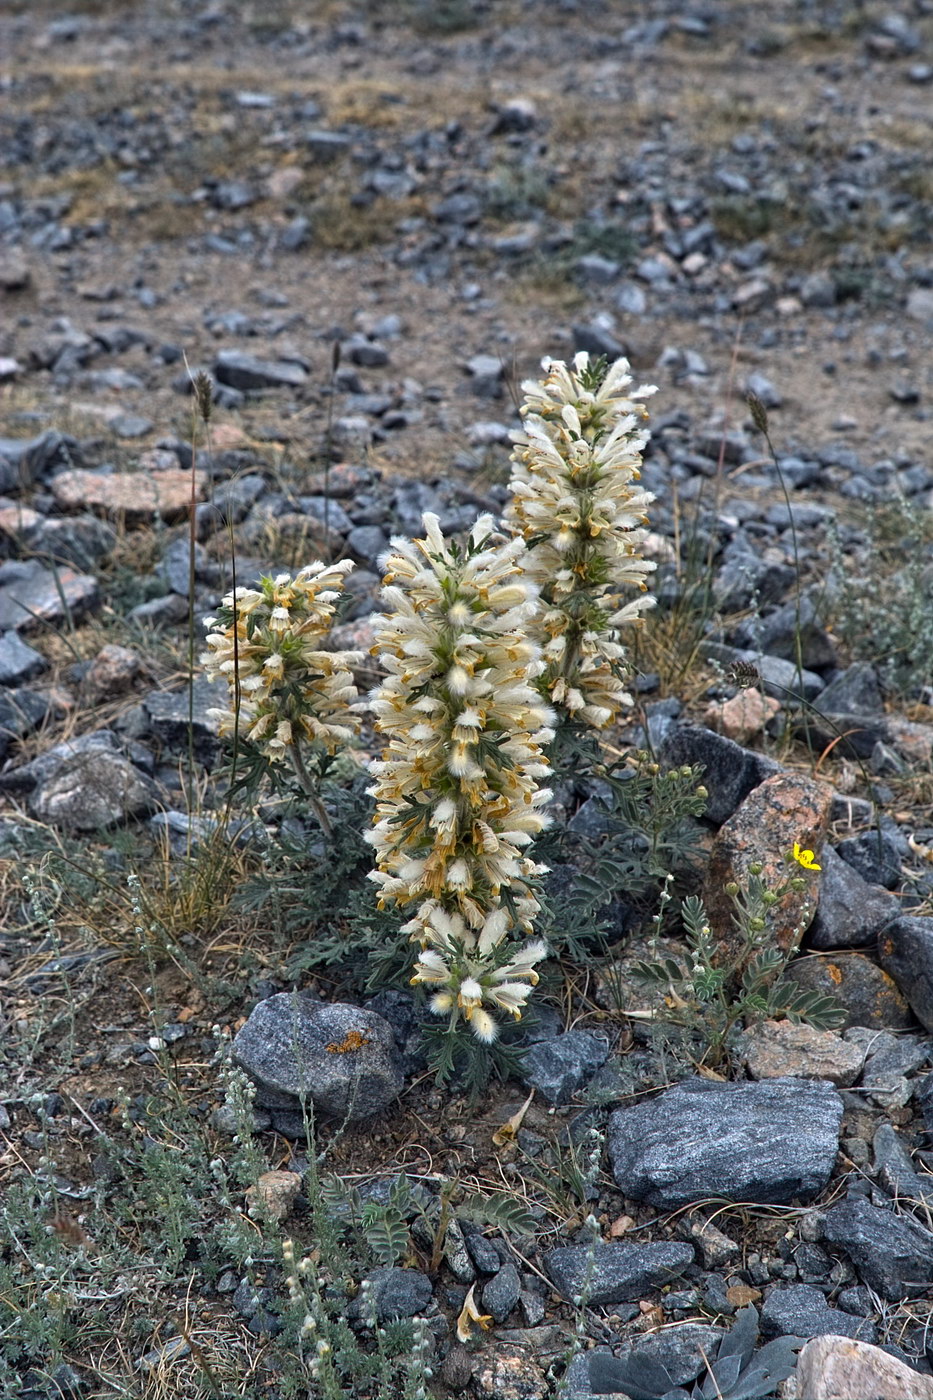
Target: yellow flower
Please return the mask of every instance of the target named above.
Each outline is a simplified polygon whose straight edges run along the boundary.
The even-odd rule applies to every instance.
[[[813,850],[800,848],[799,843],[795,842],[793,846],[792,855],[795,860],[804,868],[808,870],[821,871],[821,865],[815,861],[815,854]]]

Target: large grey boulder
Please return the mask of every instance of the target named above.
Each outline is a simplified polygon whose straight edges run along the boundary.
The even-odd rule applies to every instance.
[[[836,1155],[844,1103],[829,1083],[779,1077],[756,1083],[716,1083],[700,1080],[687,1081],[642,1104],[617,1110],[609,1118],[608,1143],[614,1179],[626,1195],[669,1210],[709,1197],[766,1204],[784,1204],[813,1197],[827,1184]]]
[[[295,993],[281,993],[259,1002],[233,1042],[234,1058],[258,1084],[257,1104],[278,1109],[306,1098],[317,1112],[355,1123],[366,1121],[385,1110],[400,1093],[405,1080],[392,1026],[381,1016],[349,1004],[321,1004]]]

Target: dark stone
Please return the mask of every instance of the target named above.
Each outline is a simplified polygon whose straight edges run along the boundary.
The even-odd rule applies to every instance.
[[[377,1320],[383,1322],[393,1319],[413,1317],[425,1309],[431,1301],[433,1291],[430,1279],[418,1270],[395,1267],[384,1267],[373,1270],[366,1276],[366,1281],[372,1286],[373,1299]],[[359,1299],[355,1307],[359,1308]]]
[[[544,1266],[556,1289],[565,1299],[573,1303],[579,1298],[589,1305],[595,1306],[641,1299],[647,1291],[660,1288],[682,1274],[694,1262],[694,1250],[686,1243],[665,1242],[641,1244],[619,1243],[559,1247],[544,1253]]]
[[[840,857],[832,846],[823,847],[820,859],[822,870],[818,908],[807,934],[807,944],[818,950],[874,946],[879,935],[898,915],[900,906],[898,901],[879,887],[866,882],[854,867]]]
[[[872,1144],[875,1176],[878,1184],[896,1200],[921,1202],[927,1206],[933,1205],[933,1192],[924,1186],[924,1182],[914,1170],[910,1157],[891,1123],[881,1123],[875,1132]]]
[[[933,1030],[933,918],[903,916],[888,925],[879,938],[879,955],[882,966],[905,995],[918,1020],[928,1029]]]
[[[216,357],[213,373],[218,383],[245,392],[279,388],[299,388],[307,381],[307,371],[295,361],[275,361],[265,360],[237,350],[222,350]]]
[[[234,1057],[264,1090],[296,1099],[305,1094],[319,1111],[354,1123],[369,1120],[386,1110],[402,1090],[404,1078],[392,1028],[381,1017],[357,1007],[343,1004],[317,1004],[298,994],[282,993],[260,1002],[234,1040]],[[363,1037],[354,1047],[341,1050],[348,1038]]]
[[[784,980],[792,982],[803,989],[817,991],[832,998],[846,1009],[847,1015],[844,1026],[861,1026],[882,1029],[901,1029],[913,1027],[915,1022],[906,998],[902,994],[893,978],[863,954],[856,952],[839,952],[812,955],[795,959],[785,971]]]
[[[873,666],[866,662],[856,662],[837,675],[815,699],[815,707],[824,713],[862,715],[882,715],[884,708],[882,694],[877,674]]]
[[[0,762],[5,757],[13,743],[34,730],[45,719],[50,705],[46,697],[26,688],[19,688],[0,691]],[[2,785],[11,788],[16,784],[10,781],[12,775],[4,774]]]
[[[583,1030],[573,1030],[557,1037],[536,1042],[525,1053],[522,1069],[522,1083],[538,1092],[551,1105],[567,1103],[572,1097],[608,1058],[609,1046],[605,1038],[595,1033]]]
[[[761,1311],[761,1327],[764,1337],[793,1336],[807,1338],[824,1335],[832,1335],[855,1338],[865,1342],[874,1343],[877,1334],[874,1325],[865,1319],[841,1312],[828,1304],[825,1296],[817,1287],[800,1284],[786,1287],[774,1287],[768,1295]]]
[[[864,1283],[889,1301],[896,1302],[915,1296],[933,1283],[933,1236],[911,1217],[873,1205],[862,1196],[854,1196],[825,1212],[823,1230],[825,1240],[842,1248],[852,1261]]]
[[[896,843],[888,832],[876,829],[847,839],[837,844],[836,849],[838,855],[856,870],[868,883],[882,886],[886,889],[894,889],[900,882],[902,876],[900,855]]]
[[[63,623],[68,625],[99,603],[99,584],[95,576],[76,573],[72,568],[47,569],[35,559],[24,561],[8,561],[0,566],[0,632],[11,630],[26,632],[35,630],[44,624],[57,625]]]
[[[619,1359],[647,1359],[664,1367],[674,1385],[685,1386],[707,1372],[704,1356],[713,1357],[723,1334],[722,1328],[700,1323],[687,1323],[683,1325],[654,1333],[619,1351]]]
[[[709,793],[705,815],[713,823],[722,824],[733,814],[749,793],[767,778],[780,771],[780,765],[773,760],[743,748],[732,741],[700,726],[682,725],[669,731],[660,747],[659,760],[663,768],[668,769],[686,764],[699,765],[702,769],[700,780]]]
[[[142,704],[149,720],[152,735],[165,749],[180,754],[187,754],[189,727],[193,733],[195,759],[200,763],[211,764],[219,750],[218,732],[219,722],[208,713],[212,709],[224,706],[227,698],[224,687],[214,686],[203,674],[194,678],[193,722],[189,722],[189,697],[187,688],[177,691],[153,691],[143,697]]]
[[[39,475],[50,467],[59,465],[76,466],[80,461],[80,450],[78,442],[73,438],[49,429],[34,439],[16,439],[0,438],[0,493],[11,493],[27,488],[33,484]]]
[[[737,553],[725,561],[716,574],[713,586],[713,594],[720,609],[726,612],[735,612],[749,607],[753,601],[759,604],[775,602],[782,598],[795,578],[794,570],[789,565],[769,563],[752,553]]]
[[[835,645],[818,618],[816,606],[811,598],[803,596],[798,603],[796,599],[784,605],[762,619],[753,619],[738,625],[731,639],[735,645],[752,648],[796,663],[798,659],[798,633],[801,664],[808,669],[817,670],[834,665],[836,661]]]
[[[16,631],[10,630],[0,636],[0,685],[7,686],[21,684],[30,680],[49,667],[46,658],[23,642]]]
[[[482,1311],[491,1315],[497,1324],[503,1324],[518,1304],[521,1288],[519,1275],[515,1264],[510,1261],[503,1264],[496,1275],[487,1282],[482,1291]]]
[[[728,673],[729,666],[741,662],[749,663],[757,669],[759,676],[759,688],[766,694],[782,701],[801,696],[810,703],[823,688],[822,678],[814,672],[805,669],[800,673],[795,663],[776,656],[766,655],[759,651],[728,646],[722,643],[706,642],[702,648],[703,654],[709,658],[722,662]]]
[[[39,820],[74,832],[92,832],[150,812],[159,802],[159,792],[151,778],[141,771],[122,753],[102,748],[95,751],[89,749],[66,758],[30,794],[29,805],[31,813]]]
[[[709,1196],[766,1204],[789,1204],[792,1200],[812,1198],[827,1184],[836,1156],[843,1104],[836,1092],[826,1082],[781,1078],[755,1083],[714,1083],[697,1080],[685,1081],[648,1102],[612,1112],[608,1127],[608,1141],[614,1179],[626,1195],[672,1210]]]

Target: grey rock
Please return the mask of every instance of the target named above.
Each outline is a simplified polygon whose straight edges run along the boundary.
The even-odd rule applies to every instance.
[[[192,552],[188,536],[180,536],[171,542],[164,552],[159,568],[166,582],[173,592],[184,598],[188,599],[190,582],[192,575],[191,566]],[[209,557],[204,547],[195,541],[193,555],[194,568],[193,575],[195,584],[216,584],[219,580],[219,567]]]
[[[579,1299],[593,1306],[639,1300],[648,1290],[661,1288],[683,1273],[694,1261],[694,1250],[686,1243],[664,1242],[642,1244],[620,1243],[598,1243],[594,1246],[566,1246],[547,1251],[544,1256],[544,1266],[556,1289],[565,1299],[573,1303]]]
[[[465,1244],[474,1263],[481,1272],[489,1274],[497,1273],[502,1266],[502,1259],[492,1240],[488,1239],[477,1227],[462,1221],[460,1223]]]
[[[606,258],[598,254],[592,253],[580,257],[576,264],[576,272],[584,282],[598,286],[605,286],[614,281],[621,271],[621,265],[618,261]]]
[[[234,1055],[238,1063],[264,1088],[295,1097],[308,1096],[317,1111],[355,1123],[365,1121],[386,1110],[402,1090],[404,1078],[392,1028],[381,1016],[347,1004],[316,1004],[298,995],[282,993],[260,1002],[234,1040]],[[363,1043],[342,1053],[328,1048],[344,1044],[350,1033],[363,1035]]]
[[[76,573],[72,568],[48,569],[36,560],[8,561],[0,566],[0,632],[11,630],[28,632],[45,625],[69,624],[99,604],[99,583],[93,575]]]
[[[802,283],[799,295],[805,307],[828,308],[836,305],[837,291],[834,279],[827,273],[816,272],[807,276]]]
[[[761,1327],[764,1337],[795,1336],[806,1338],[825,1335],[852,1337],[872,1343],[877,1335],[875,1326],[867,1319],[842,1312],[828,1304],[825,1296],[816,1286],[799,1284],[786,1287],[774,1287],[768,1295],[761,1310]]]
[[[933,1236],[912,1218],[872,1204],[863,1197],[854,1195],[825,1213],[823,1224],[824,1239],[844,1250],[855,1266],[863,1282],[889,1301],[896,1302],[915,1296],[933,1283]]]
[[[346,539],[346,545],[350,552],[358,558],[368,563],[377,564],[380,557],[388,548],[389,542],[385,532],[377,525],[361,525],[351,529]]]
[[[344,536],[348,535],[353,527],[353,522],[338,501],[321,496],[299,496],[298,501],[302,511],[307,515],[326,525],[331,532]]]
[[[664,1367],[674,1385],[685,1386],[707,1372],[704,1356],[713,1357],[723,1334],[722,1328],[700,1323],[687,1323],[683,1325],[654,1333],[621,1350],[618,1359],[648,1359]]]
[[[669,769],[686,764],[699,765],[702,770],[700,780],[709,793],[705,815],[714,823],[721,824],[732,815],[752,790],[780,770],[780,765],[770,758],[745,749],[728,739],[700,726],[682,725],[669,731],[662,741],[659,752],[659,760],[663,768]]]
[[[583,1030],[573,1030],[554,1038],[537,1041],[525,1053],[522,1071],[522,1082],[539,1093],[551,1105],[568,1103],[572,1097],[608,1058],[609,1046],[605,1038],[595,1033]]]
[[[855,715],[881,715],[884,709],[883,699],[876,669],[867,662],[855,662],[836,676],[816,698],[814,702],[817,708],[825,713],[843,713]]]
[[[151,811],[159,802],[159,793],[153,781],[121,753],[102,748],[96,751],[89,749],[64,759],[51,774],[36,786],[29,798],[30,811],[37,819],[73,832],[90,832],[101,830]]]
[[[18,687],[0,692],[0,762],[5,758],[12,744],[34,730],[45,719],[50,705],[46,697],[24,687]],[[4,786],[13,787],[12,775],[6,774],[0,781]]]
[[[723,611],[739,611],[751,605],[754,600],[762,604],[774,602],[783,597],[794,578],[794,570],[788,565],[770,563],[750,553],[736,553],[725,561],[717,573],[713,585],[713,593],[719,608]]]
[[[811,1198],[825,1186],[835,1161],[843,1104],[837,1093],[825,1082],[780,1078],[754,1083],[711,1083],[694,1079],[678,1085],[648,1102],[614,1111],[609,1118],[608,1143],[614,1178],[626,1195],[672,1210],[708,1196],[768,1204]]]
[[[48,668],[48,663],[45,657],[23,642],[16,631],[10,630],[0,636],[0,685],[7,686],[20,684],[29,681]]]
[[[923,322],[933,327],[933,288],[918,287],[911,290],[907,298],[906,309],[907,314],[911,319]],[[2,444],[0,444],[0,451],[2,451]]]
[[[80,572],[91,573],[99,562],[113,550],[117,539],[116,530],[107,522],[90,514],[64,518],[60,517],[42,518],[29,533],[29,552],[44,564],[55,567],[68,566]]]
[[[608,327],[597,321],[586,324],[574,324],[572,328],[573,343],[575,352],[585,351],[592,355],[606,355],[611,361],[626,354],[625,346]]]
[[[879,939],[879,957],[882,967],[893,979],[907,999],[918,1020],[929,1030],[933,1030],[933,918],[903,916],[896,919],[885,928]]]
[[[518,1271],[514,1263],[508,1260],[499,1270],[497,1274],[486,1283],[482,1291],[482,1311],[489,1313],[497,1324],[503,1324],[518,1304],[521,1289]]]
[[[370,1286],[373,1305],[378,1322],[384,1322],[393,1319],[413,1317],[420,1313],[430,1304],[433,1292],[430,1279],[418,1270],[398,1267],[383,1267],[372,1270],[362,1281]],[[360,1302],[357,1298],[354,1310],[358,1315],[362,1314]]]
[[[833,665],[836,661],[835,645],[820,621],[815,603],[807,594],[799,600],[799,619],[797,599],[784,605],[762,619],[752,619],[739,625],[735,630],[731,639],[734,645],[751,648],[794,662],[798,661],[798,636],[799,632],[800,659],[804,667],[815,670]]]
[[[289,360],[265,360],[238,350],[223,350],[218,353],[214,365],[213,372],[218,383],[245,392],[279,388],[299,388],[307,381],[307,372],[299,363]]]
[[[34,483],[39,475],[51,467],[59,465],[74,466],[80,464],[80,451],[78,442],[73,438],[53,430],[49,430],[32,439],[18,439],[0,438],[0,492],[6,493],[28,488]]]
[[[914,1170],[910,1157],[891,1123],[882,1123],[876,1130],[872,1141],[874,1173],[880,1186],[897,1201],[920,1202],[928,1206],[933,1205],[933,1191],[926,1188],[923,1181]]]
[[[194,755],[198,762],[209,764],[216,756],[219,746],[218,736],[219,721],[208,713],[212,708],[223,708],[227,700],[226,687],[214,685],[204,675],[195,676],[193,684],[193,722],[189,722],[189,699],[188,688],[176,691],[150,691],[141,701],[148,718],[152,736],[167,750],[179,753],[187,753],[190,728],[194,741]]]
[[[389,362],[389,352],[383,345],[364,336],[355,336],[344,345],[344,352],[352,363],[364,367],[376,368],[386,366]]]
[[[901,862],[898,848],[892,836],[885,830],[875,829],[841,841],[835,847],[838,855],[869,883],[892,889],[901,882]]]
[[[177,594],[170,594],[163,597],[152,599],[136,606],[127,615],[128,619],[153,629],[168,626],[182,621],[188,616],[188,605],[186,600]]]
[[[807,945],[820,950],[873,946],[881,932],[899,915],[900,902],[877,886],[866,882],[854,867],[840,857],[832,846],[825,845],[820,860],[822,868],[819,904],[807,934]]]
[[[348,153],[351,147],[351,138],[346,134],[325,129],[312,129],[307,134],[306,139],[310,152],[317,161],[324,163],[329,163]]]
[[[822,678],[817,674],[804,668],[800,673],[795,663],[779,657],[766,655],[757,650],[733,647],[721,643],[705,642],[702,648],[704,654],[711,659],[720,661],[726,668],[740,661],[754,665],[758,671],[764,693],[782,701],[802,695],[805,700],[812,701],[824,687]]]
[[[125,413],[113,418],[109,424],[110,429],[118,438],[129,440],[145,436],[153,431],[154,425],[153,421],[141,415]]]
[[[753,372],[746,379],[746,391],[755,394],[766,409],[779,409],[783,404],[783,397],[770,379],[758,372]]]

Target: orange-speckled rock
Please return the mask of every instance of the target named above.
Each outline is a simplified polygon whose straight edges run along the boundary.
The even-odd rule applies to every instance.
[[[829,819],[833,794],[831,786],[787,770],[770,777],[753,790],[729,820],[721,828],[713,844],[702,895],[723,963],[742,965],[743,940],[733,922],[735,905],[725,888],[731,881],[746,889],[751,866],[760,865],[763,884],[774,892],[792,880],[805,882],[802,889],[788,888],[770,911],[769,947],[775,943],[790,956],[796,950],[818,906],[820,873],[787,861],[794,844],[813,852],[818,863]]]
[[[755,1079],[790,1077],[826,1079],[838,1087],[849,1087],[855,1082],[864,1064],[865,1048],[830,1031],[820,1031],[810,1025],[768,1020],[747,1030],[744,1039],[744,1059],[750,1074]]]
[[[831,996],[845,1008],[847,1015],[845,1026],[858,1026],[891,1031],[915,1027],[915,1020],[907,1000],[891,976],[865,955],[857,952],[836,952],[811,955],[796,959],[786,971],[785,977],[804,989],[816,991]]]
[[[82,469],[61,472],[52,482],[52,491],[59,506],[65,510],[90,510],[99,515],[118,518],[130,527],[146,523],[158,518],[168,522],[181,520],[188,511],[192,496],[192,473],[178,469],[167,469],[149,474],[134,472],[109,474]],[[194,474],[194,494],[197,501],[203,500],[206,487],[206,475],[196,470]]]

